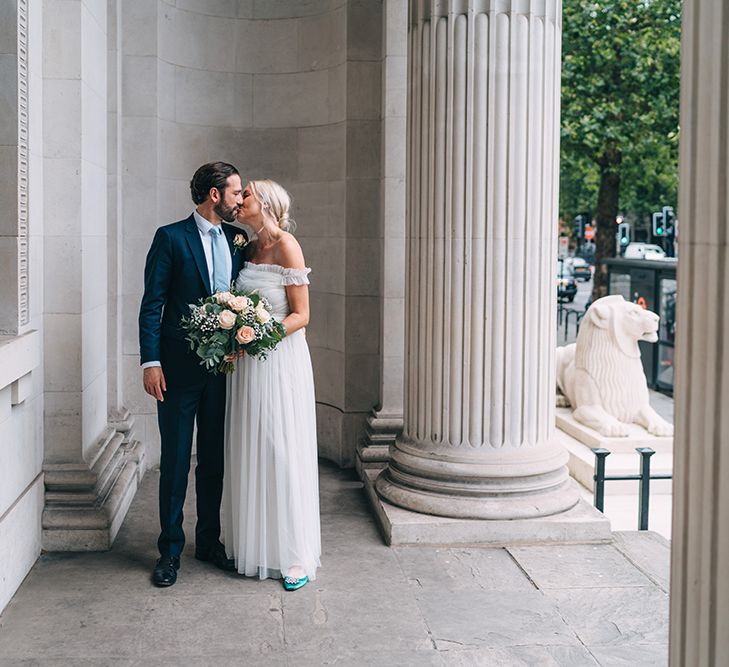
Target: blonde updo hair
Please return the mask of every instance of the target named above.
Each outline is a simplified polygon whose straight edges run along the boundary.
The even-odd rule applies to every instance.
[[[250,181],[253,194],[274,219],[280,229],[289,232],[293,232],[296,226],[295,221],[290,217],[289,212],[291,204],[291,198],[289,194],[281,185],[274,181],[269,179]]]

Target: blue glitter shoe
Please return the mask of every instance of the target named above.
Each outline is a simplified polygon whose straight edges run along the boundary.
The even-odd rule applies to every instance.
[[[299,589],[309,582],[308,576],[304,576],[300,578],[290,577],[292,576],[286,576],[283,580],[283,586],[285,590],[289,591],[293,591]]]

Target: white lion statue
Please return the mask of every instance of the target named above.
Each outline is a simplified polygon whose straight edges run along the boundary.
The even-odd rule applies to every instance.
[[[656,436],[673,436],[673,426],[658,415],[650,406],[648,389],[640,357],[638,341],[656,342],[659,318],[656,314],[624,299],[618,295],[610,295],[595,301],[584,316],[575,344],[557,348],[556,369],[558,396],[558,404],[573,406],[575,419],[605,436],[612,437],[629,436],[628,424],[637,423]]]

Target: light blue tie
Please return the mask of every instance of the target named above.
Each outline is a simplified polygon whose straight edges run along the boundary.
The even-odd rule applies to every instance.
[[[222,291],[227,291],[230,287],[230,281],[232,269],[228,253],[226,250],[226,242],[221,227],[217,226],[210,230],[212,237],[213,278],[213,292]]]

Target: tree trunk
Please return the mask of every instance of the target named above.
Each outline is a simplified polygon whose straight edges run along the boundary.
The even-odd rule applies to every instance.
[[[614,156],[606,165],[607,159],[601,165],[601,174],[596,213],[596,265],[594,277],[592,297],[593,302],[598,299],[608,294],[608,267],[600,262],[605,259],[615,256],[616,242],[616,218],[618,213],[620,181],[620,175],[616,168],[619,158]]]

